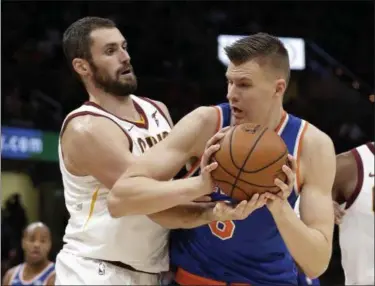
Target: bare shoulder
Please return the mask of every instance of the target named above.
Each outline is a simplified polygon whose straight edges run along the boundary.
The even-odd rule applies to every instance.
[[[112,119],[102,116],[84,115],[72,119],[66,127],[61,139],[61,146],[65,168],[72,174],[76,176],[92,176],[99,180],[102,184],[109,188],[134,160],[131,151],[133,142],[125,130]],[[107,156],[98,156],[98,154],[104,154]]]
[[[302,152],[306,151],[308,153],[327,152],[333,154],[335,154],[334,145],[331,138],[325,133],[311,123],[308,123],[308,126],[306,130],[306,133],[303,139],[303,148]]]
[[[124,138],[125,131],[116,123],[110,119],[103,116],[85,115],[83,116],[75,117],[68,123],[62,135],[62,144],[73,144],[76,146],[80,145],[85,144],[93,143],[93,140],[97,141],[98,140],[102,141],[103,138],[113,138],[117,136]],[[125,135],[125,140],[127,137]]]
[[[202,124],[208,124],[211,126],[215,126],[215,129],[219,123],[220,116],[221,116],[220,112],[217,107],[211,106],[203,106],[196,108],[192,113],[194,114],[196,118],[201,120]]]
[[[335,149],[331,138],[325,133],[310,123],[307,128],[305,136],[302,139],[301,161],[303,177],[303,182],[319,181],[326,180],[328,185],[332,184],[334,179],[336,167]],[[332,185],[328,188],[331,189]]]
[[[6,272],[3,278],[2,285],[9,285],[11,281],[10,281],[13,275],[19,266],[18,264],[17,266],[15,266],[11,268],[7,271]]]

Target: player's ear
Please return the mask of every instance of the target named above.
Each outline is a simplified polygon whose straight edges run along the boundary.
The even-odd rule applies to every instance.
[[[285,79],[281,78],[280,78],[276,80],[275,85],[275,96],[280,97],[282,97],[284,95],[286,88],[286,83]]]
[[[79,75],[84,76],[88,76],[91,71],[90,67],[87,61],[83,59],[78,58],[74,58],[76,59],[73,59],[72,64],[73,68]]]

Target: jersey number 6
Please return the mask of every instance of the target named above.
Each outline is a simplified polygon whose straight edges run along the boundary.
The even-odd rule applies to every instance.
[[[222,240],[226,240],[232,238],[234,233],[235,227],[235,226],[234,222],[230,220],[231,221],[215,221],[210,223],[209,226],[210,229],[213,235],[214,235]]]

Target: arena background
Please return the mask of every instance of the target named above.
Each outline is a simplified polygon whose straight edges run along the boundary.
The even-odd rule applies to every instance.
[[[303,39],[303,48],[289,47],[293,57],[306,56],[298,70],[293,70],[291,82],[285,100],[286,110],[311,122],[330,135],[339,153],[374,139],[373,93],[374,89],[374,7],[372,2],[359,1],[345,2],[207,2],[131,1],[120,3],[96,2],[28,2],[2,1],[2,52],[1,56],[2,72],[2,95],[1,99],[2,139],[1,185],[2,197],[2,245],[1,250],[2,272],[21,261],[20,239],[23,227],[29,222],[41,220],[51,228],[53,235],[52,260],[62,245],[62,238],[68,215],[65,209],[61,179],[57,159],[57,142],[59,129],[65,115],[86,100],[87,95],[81,85],[71,74],[62,53],[61,40],[63,31],[75,20],[84,16],[102,16],[114,19],[129,42],[129,50],[139,83],[137,95],[150,97],[166,103],[175,122],[197,106],[215,104],[226,100],[225,65],[218,58],[218,36],[223,35],[245,35],[262,31],[283,37]],[[343,279],[338,246],[335,240],[334,255],[329,269],[322,279],[324,285],[343,284]]]

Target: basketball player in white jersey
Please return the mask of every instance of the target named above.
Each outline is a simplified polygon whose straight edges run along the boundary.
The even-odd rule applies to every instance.
[[[7,271],[3,279],[2,285],[22,286],[37,285],[54,285],[55,279],[55,265],[48,258],[51,247],[51,236],[49,228],[41,222],[35,222],[28,225],[24,231],[22,241],[22,247],[24,252],[25,262],[14,267]]]
[[[374,190],[374,178],[375,174],[374,167],[374,142],[370,142],[353,149],[347,152],[337,155],[337,168],[333,191],[333,198],[336,202],[335,207],[336,223],[339,223],[339,242],[341,250],[342,260],[342,264],[345,275],[345,285],[374,285],[374,224],[375,199]]]
[[[150,220],[146,215],[171,208],[179,204],[189,203],[189,209],[193,212],[197,211],[202,218],[192,217],[189,221],[180,219],[179,227],[192,227],[203,224],[222,218],[237,219],[236,212],[231,210],[228,217],[225,213],[214,213],[210,204],[190,204],[191,201],[205,194],[206,189],[186,188],[176,192],[166,188],[158,189],[150,185],[152,192],[135,194],[136,198],[129,196],[129,203],[139,212],[135,213],[129,208],[127,216],[116,218],[118,212],[122,210],[107,204],[107,197],[115,181],[135,162],[135,158],[166,137],[171,129],[172,123],[167,109],[164,104],[148,99],[138,97],[132,94],[136,89],[137,83],[127,50],[127,42],[112,20],[94,17],[86,17],[75,22],[64,32],[63,43],[64,52],[75,73],[81,78],[89,96],[89,101],[70,113],[64,121],[61,129],[59,145],[59,158],[64,188],[65,201],[70,217],[63,239],[65,243],[56,260],[56,284],[61,285],[85,284],[116,285],[157,285],[159,281],[159,274],[169,269],[168,242],[168,234],[169,230]],[[144,178],[144,183],[152,180]]]

